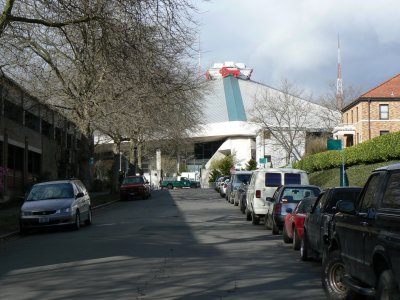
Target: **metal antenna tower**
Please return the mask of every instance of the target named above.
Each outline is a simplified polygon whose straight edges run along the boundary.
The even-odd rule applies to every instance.
[[[340,111],[343,107],[343,87],[342,76],[341,63],[340,46],[339,33],[338,35],[338,65],[337,84],[336,95],[337,107]]]

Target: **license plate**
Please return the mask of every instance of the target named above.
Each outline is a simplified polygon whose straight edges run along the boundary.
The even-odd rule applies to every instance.
[[[49,222],[49,218],[39,218],[39,223],[48,223]]]

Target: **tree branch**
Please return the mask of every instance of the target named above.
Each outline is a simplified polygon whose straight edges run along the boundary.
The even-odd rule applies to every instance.
[[[80,18],[73,20],[66,21],[62,22],[52,22],[50,21],[32,18],[21,17],[10,15],[7,17],[8,22],[17,22],[42,25],[47,27],[51,27],[60,28],[70,25],[78,24],[82,23],[86,23],[94,20],[98,20],[98,16],[83,16]]]

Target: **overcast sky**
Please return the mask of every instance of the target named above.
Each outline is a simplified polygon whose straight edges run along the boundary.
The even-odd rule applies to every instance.
[[[198,17],[200,23],[201,65],[205,70],[215,62],[231,61],[244,63],[253,69],[253,80],[278,88],[283,78],[312,92],[315,97],[329,90],[329,82],[336,81],[337,75],[337,39],[340,34],[343,85],[359,88],[361,92],[365,92],[386,80],[400,73],[400,0],[394,0],[234,0],[214,0],[198,5],[202,13]]]

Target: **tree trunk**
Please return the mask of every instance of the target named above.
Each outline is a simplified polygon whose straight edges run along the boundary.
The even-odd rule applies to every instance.
[[[114,141],[113,148],[113,160],[114,160],[112,176],[111,183],[111,192],[114,193],[118,192],[121,183],[123,178],[122,173],[120,169],[121,162],[120,145],[121,143],[118,141]]]

